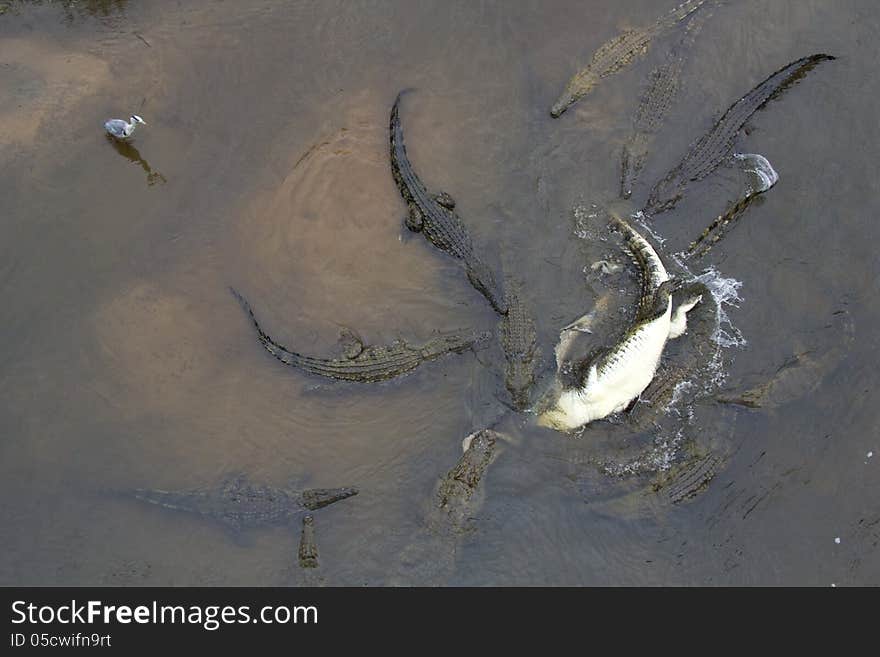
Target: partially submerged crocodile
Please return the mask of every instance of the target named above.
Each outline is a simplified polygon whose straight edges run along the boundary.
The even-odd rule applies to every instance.
[[[686,327],[686,313],[701,300],[700,296],[688,298],[672,314],[672,283],[664,265],[651,245],[623,219],[612,217],[610,222],[623,233],[627,247],[635,259],[642,273],[642,293],[635,319],[621,340],[609,350],[596,350],[577,364],[575,380],[563,386],[556,399],[541,412],[538,420],[541,425],[564,431],[573,430],[624,409],[649,385],[659,364],[666,341],[682,334]]]
[[[652,24],[644,28],[625,31],[604,44],[594,53],[589,64],[568,82],[564,91],[553,105],[550,111],[552,117],[557,118],[572,105],[590,92],[599,81],[624,69],[645,53],[654,38],[670,29],[701,7],[706,0],[687,0],[677,7],[660,17]]]
[[[651,430],[659,426],[682,390],[691,387],[693,381],[705,373],[713,356],[717,351],[717,345],[712,341],[717,311],[717,302],[705,284],[696,282],[685,285],[676,295],[681,297],[673,301],[681,305],[686,299],[700,297],[701,304],[688,313],[688,339],[674,361],[661,364],[651,382],[639,396],[638,401],[629,410],[626,416],[627,425],[639,431]]]
[[[851,316],[846,310],[839,310],[834,313],[822,329],[832,334],[821,341],[807,345],[798,339],[796,344],[797,350],[768,377],[758,384],[738,390],[724,390],[715,397],[717,402],[755,409],[760,408],[773,409],[797,400],[813,392],[838,365],[847,353],[854,339],[854,327]]]
[[[456,552],[461,538],[473,528],[472,520],[483,495],[483,481],[489,466],[497,456],[499,444],[505,436],[491,429],[484,429],[468,435],[462,443],[463,453],[458,461],[437,483],[426,510],[423,524],[400,554],[398,561],[403,569],[401,584],[434,583],[441,581],[454,568]]]
[[[711,453],[696,456],[678,465],[669,471],[655,478],[652,487],[654,491],[664,496],[669,503],[680,504],[694,498],[706,489],[725,464],[725,459],[721,454]]]
[[[439,336],[420,346],[412,346],[401,340],[397,340],[387,345],[366,346],[351,333],[348,337],[348,343],[342,358],[329,359],[303,355],[290,350],[274,341],[261,327],[251,307],[244,297],[235,290],[230,288],[233,294],[248,314],[256,328],[261,343],[277,360],[311,374],[332,379],[361,383],[371,383],[389,380],[411,372],[424,362],[431,361],[451,353],[461,353],[488,339],[489,334],[470,331],[461,331]]]
[[[662,179],[655,184],[643,212],[651,216],[672,208],[683,195],[685,189],[690,182],[701,180],[717,169],[731,155],[737,135],[752,115],[801,79],[821,62],[836,58],[826,54],[815,54],[794,61],[771,75],[730,107],[709,132],[692,145],[683,160]]]
[[[463,455],[456,464],[439,482],[436,489],[434,500],[436,512],[429,523],[435,531],[442,526],[444,530],[460,531],[466,528],[472,512],[472,499],[477,492],[488,467],[494,458],[500,435],[493,430],[485,429],[470,435],[463,440]]]
[[[706,440],[704,445],[691,445],[672,462],[664,463],[662,468],[617,475],[606,471],[598,478],[594,472],[585,471],[577,479],[578,491],[585,501],[593,510],[610,515],[633,518],[662,515],[675,506],[690,502],[702,494],[725,468],[735,450],[733,436],[736,417],[730,417],[724,429],[725,436],[714,436]]]
[[[399,113],[399,106],[403,92],[399,93],[392,108],[390,123],[390,147],[392,175],[408,208],[405,224],[410,231],[422,233],[434,246],[459,260],[464,267],[470,282],[489,302],[496,312],[503,314],[507,311],[504,292],[499,286],[492,270],[477,252],[470,234],[455,211],[455,202],[449,194],[444,192],[436,194],[429,193],[415,172],[407,156]]]
[[[670,108],[680,92],[682,72],[689,53],[703,25],[711,15],[707,10],[695,15],[690,19],[681,40],[670,49],[665,62],[656,68],[650,75],[650,83],[638,107],[633,124],[633,133],[622,148],[620,198],[630,198],[634,186],[640,174],[655,136],[660,129]]]
[[[302,519],[302,531],[298,551],[298,557],[300,568],[318,568],[318,553],[314,530],[314,517],[310,514],[305,514]]]
[[[602,476],[597,477],[585,471],[579,480],[579,491],[593,508],[617,516],[639,517],[666,513],[670,507],[692,501],[700,495],[725,468],[738,447],[737,412],[709,402],[706,374],[710,361],[698,347],[689,357],[680,362],[680,354],[659,369],[653,381],[621,423],[609,424],[601,435],[591,434],[594,456],[590,461]],[[694,346],[699,347],[711,333],[703,323],[711,314],[700,304],[702,319],[689,318],[689,325],[696,324]]]
[[[171,509],[196,514],[218,521],[236,530],[263,525],[282,524],[301,514],[318,509],[358,494],[358,489],[353,487],[318,489],[279,488],[250,483],[244,475],[228,478],[219,488],[174,491],[138,489],[131,493],[136,499]]]
[[[718,216],[689,246],[685,254],[685,258],[695,257],[698,259],[703,257],[725,236],[729,228],[741,218],[759,196],[774,186],[778,180],[778,175],[767,160],[762,156],[753,154],[741,155],[736,153],[735,158],[748,162],[753,163],[754,169],[750,169],[756,176],[756,183],[748,188],[741,197],[737,200],[723,213]]]
[[[657,370],[653,379],[629,410],[615,422],[607,424],[602,431],[590,434],[589,448],[579,457],[592,467],[579,476],[579,491],[591,505],[626,513],[651,509],[657,511],[670,503],[678,503],[697,495],[722,468],[731,450],[731,442],[727,433],[701,426],[699,431],[694,430],[694,402],[702,398],[714,387],[711,364],[718,348],[713,339],[717,318],[716,300],[703,283],[693,281],[675,292],[674,304],[681,305],[697,295],[704,300],[688,314],[688,337],[679,343],[674,352]],[[732,422],[723,422],[724,431],[731,431]],[[604,477],[590,476],[593,468]]]
[[[535,382],[535,374],[539,358],[539,351],[534,321],[520,297],[518,290],[514,290],[508,285],[507,303],[508,311],[499,321],[499,336],[506,363],[505,370],[505,385],[510,395],[513,408],[521,411],[530,405],[530,391]]]

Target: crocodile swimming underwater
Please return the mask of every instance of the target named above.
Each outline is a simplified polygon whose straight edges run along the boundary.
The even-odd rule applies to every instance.
[[[250,483],[244,476],[240,475],[229,479],[218,488],[177,491],[139,489],[131,492],[136,499],[171,509],[205,516],[225,524],[235,530],[262,525],[281,524],[308,511],[313,511],[358,494],[358,489],[351,487],[324,489],[308,489],[278,488]]]
[[[503,315],[507,311],[504,292],[498,285],[494,273],[476,251],[471,237],[461,220],[454,211],[455,202],[448,193],[431,194],[416,174],[407,156],[399,113],[399,106],[403,92],[399,92],[392,108],[390,122],[390,147],[392,175],[408,208],[405,224],[410,231],[422,233],[434,246],[459,260],[463,264],[470,282],[489,302],[496,312]]]
[[[257,331],[260,341],[269,353],[283,363],[300,369],[311,374],[332,379],[361,383],[371,383],[389,380],[410,373],[425,362],[437,359],[450,353],[461,353],[488,339],[489,334],[461,331],[439,336],[420,346],[412,346],[401,340],[397,340],[388,345],[366,346],[352,336],[342,358],[328,359],[306,356],[292,351],[274,341],[264,332],[251,307],[244,297],[235,290],[229,289],[250,317]]]
[[[627,248],[632,254],[642,273],[642,293],[635,319],[621,340],[609,350],[595,351],[577,364],[574,377],[565,382],[557,397],[549,407],[542,410],[537,421],[540,425],[564,431],[573,430],[624,409],[651,383],[661,358],[667,340],[683,334],[686,329],[686,313],[701,300],[701,296],[689,297],[672,314],[672,283],[666,269],[653,247],[623,219],[612,216],[611,224],[623,233]]]
[[[616,73],[628,66],[645,53],[654,38],[672,28],[702,6],[707,0],[687,0],[658,19],[648,27],[626,31],[606,42],[594,53],[589,64],[568,82],[564,91],[553,105],[550,111],[552,117],[557,118],[572,105],[590,92],[599,81]]]
[[[651,72],[649,85],[642,98],[633,122],[633,132],[622,149],[620,198],[628,199],[643,168],[655,136],[662,126],[670,107],[674,104],[682,85],[682,71],[698,34],[711,14],[708,9],[691,17],[680,41],[670,49],[665,62]]]
[[[794,61],[773,74],[732,105],[715,124],[711,131],[695,142],[681,162],[653,187],[643,212],[648,215],[655,215],[672,208],[683,195],[685,189],[690,182],[701,180],[718,168],[731,154],[736,137],[751,116],[802,78],[820,63],[827,60],[835,60],[834,56],[823,54],[816,54]]]

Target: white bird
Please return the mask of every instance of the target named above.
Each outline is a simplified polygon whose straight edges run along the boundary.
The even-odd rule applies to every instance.
[[[125,139],[130,137],[138,123],[145,125],[147,124],[139,115],[131,115],[130,122],[120,119],[113,119],[107,120],[104,124],[106,131],[112,136],[118,139]]]

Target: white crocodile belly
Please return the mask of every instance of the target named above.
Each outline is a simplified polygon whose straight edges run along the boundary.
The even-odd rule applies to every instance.
[[[603,413],[602,417],[621,410],[645,390],[653,378],[660,360],[668,336],[669,326],[669,312],[666,315],[643,327],[624,344],[618,359],[607,366],[599,376],[596,382],[586,390],[588,402],[594,405]]]

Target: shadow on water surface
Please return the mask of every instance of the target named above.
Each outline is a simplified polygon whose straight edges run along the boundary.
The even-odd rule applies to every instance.
[[[143,159],[138,150],[129,142],[119,140],[109,135],[105,135],[106,139],[120,155],[124,157],[131,162],[137,164],[143,169],[147,176],[147,185],[150,186],[167,182],[167,179],[159,171],[154,171],[147,161]]]

